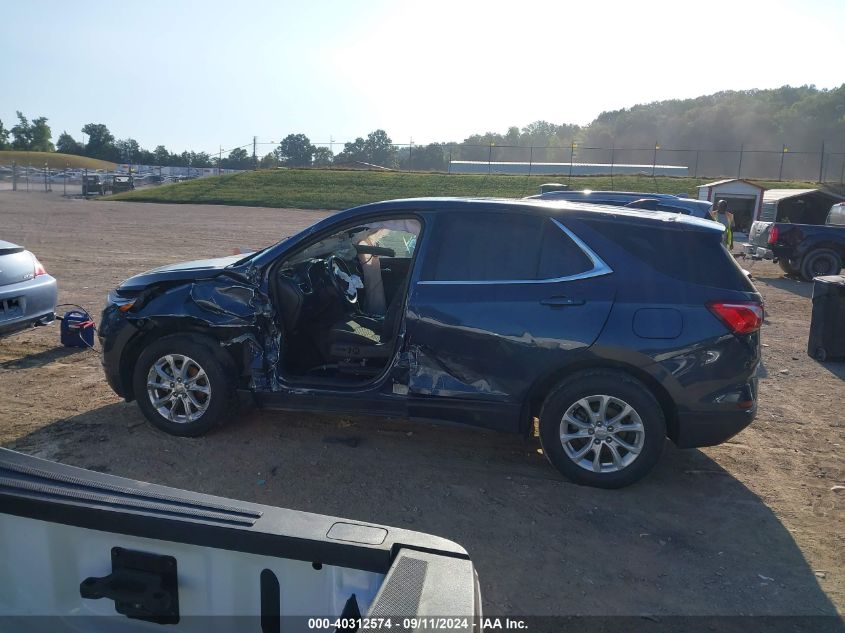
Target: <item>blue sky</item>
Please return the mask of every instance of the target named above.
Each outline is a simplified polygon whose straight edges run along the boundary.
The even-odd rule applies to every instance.
[[[612,2],[428,0],[410,3],[399,0],[277,2],[226,1],[113,3],[88,0],[83,3],[22,0],[0,4],[0,119],[10,128],[18,109],[31,118],[47,115],[55,140],[63,129],[81,140],[80,128],[87,122],[105,123],[117,138],[134,137],[147,149],[163,143],[171,150],[214,151],[251,142],[253,134],[263,143],[300,131],[316,142],[345,141],[382,127],[399,143],[461,140],[473,132],[501,131],[542,119],[558,123],[587,123],[602,111],[661,99],[690,97],[722,90],[809,84],[830,88],[844,83],[842,37],[845,3],[837,0],[668,2]]]

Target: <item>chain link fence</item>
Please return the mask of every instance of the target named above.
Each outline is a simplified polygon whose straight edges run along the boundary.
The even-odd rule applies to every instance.
[[[815,151],[791,149],[785,146],[778,150],[741,147],[737,149],[680,149],[655,145],[651,147],[593,147],[574,143],[564,147],[481,144],[432,144],[428,145],[394,144],[392,160],[385,164],[375,161],[359,161],[365,167],[410,171],[425,171],[451,173],[542,175],[659,175],[701,178],[742,178],[772,181],[794,180],[834,184],[845,184],[845,152],[822,149]],[[342,160],[342,155],[335,155],[333,167],[355,167]]]
[[[46,164],[39,165],[13,162],[9,164],[0,164],[0,190],[25,191],[59,192],[65,195],[80,195],[84,193],[94,193],[95,190],[83,191],[83,181],[86,176],[98,176],[103,183],[107,183],[116,176],[124,176],[131,175],[133,186],[153,186],[220,174],[237,173],[241,170],[179,166],[121,165],[114,169],[92,169],[66,166],[62,168],[51,167]],[[105,186],[104,190],[107,194],[111,187]]]
[[[737,149],[680,149],[662,146],[658,143],[651,147],[594,147],[572,143],[566,146],[533,146],[455,143],[447,144],[393,144],[375,148],[371,155],[352,155],[342,152],[345,143],[333,141],[313,145],[329,151],[317,151],[311,161],[281,162],[281,166],[339,169],[358,169],[456,174],[494,174],[568,176],[599,175],[605,176],[630,175],[690,177],[699,179],[738,178],[772,181],[798,180],[823,184],[845,184],[845,153],[820,147],[818,151],[798,150],[785,146],[778,150],[741,147]],[[227,173],[235,173],[241,170],[210,167],[135,165],[124,164],[113,170],[89,170],[78,168],[13,163],[0,166],[0,189],[54,191],[58,189],[69,195],[79,194],[83,177],[87,174],[109,176],[132,173],[136,186],[146,186]],[[253,142],[254,167],[268,166],[258,153],[259,145],[265,154],[279,144]]]
[[[702,178],[742,178],[771,181],[795,180],[831,184],[845,184],[845,151],[821,145],[818,149],[799,148],[783,145],[779,148],[741,147],[730,149],[666,147],[659,144],[636,147],[598,147],[575,142],[564,146],[450,143],[412,144],[390,144],[389,149],[382,147],[369,155],[347,156],[343,151],[345,143],[340,141],[314,143],[317,152],[312,163],[282,161],[282,165],[297,167],[374,169],[419,172],[537,175],[663,175]],[[263,165],[262,157],[280,145],[274,142],[257,142],[252,144],[256,165]]]

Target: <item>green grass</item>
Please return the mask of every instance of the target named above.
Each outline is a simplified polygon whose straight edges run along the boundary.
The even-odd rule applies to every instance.
[[[116,167],[115,163],[86,157],[53,152],[41,152],[6,150],[0,150],[0,165],[11,165],[13,161],[20,167],[31,166],[35,168],[44,168],[45,161],[50,169],[58,169],[73,168],[98,170],[112,170]]]
[[[380,172],[304,169],[256,171],[201,179],[126,192],[108,199],[164,203],[193,203],[314,209],[342,209],[361,204],[388,199],[431,196],[521,197],[538,193],[540,184],[548,182],[568,182],[566,176],[456,175],[424,173]],[[607,176],[572,177],[570,185],[573,189],[624,190],[697,195],[696,187],[713,179],[634,176],[608,177]],[[759,182],[764,187],[813,188],[812,183],[790,182]]]

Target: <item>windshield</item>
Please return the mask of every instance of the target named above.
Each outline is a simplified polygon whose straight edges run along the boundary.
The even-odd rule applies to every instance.
[[[244,257],[227,266],[227,268],[237,267],[243,264],[274,247],[288,241],[292,236],[285,236],[280,241],[260,249],[256,251],[247,253]]]

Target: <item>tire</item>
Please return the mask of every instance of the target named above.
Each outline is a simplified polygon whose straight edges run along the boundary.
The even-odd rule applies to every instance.
[[[779,259],[777,264],[786,275],[793,276],[800,276],[800,271],[796,268],[789,264],[788,260],[783,259]]]
[[[649,390],[642,382],[623,372],[611,370],[589,370],[571,376],[558,385],[546,398],[540,414],[540,440],[546,457],[563,475],[576,484],[605,488],[620,488],[634,483],[650,472],[660,457],[666,438],[666,424],[662,408]],[[606,423],[624,411],[623,405],[628,405],[633,410],[618,421],[634,430],[620,433],[617,425],[615,433],[608,432],[612,425]],[[595,444],[601,437],[598,472],[595,465]],[[580,401],[590,405],[593,416],[588,415]],[[605,420],[598,420],[603,402],[606,414]],[[566,447],[561,435],[565,432],[571,435]],[[577,422],[578,426],[564,421],[564,414]],[[614,464],[614,451],[619,460]],[[579,459],[579,452],[587,450]],[[571,437],[583,433],[583,437]]]
[[[823,248],[811,251],[804,256],[801,266],[801,275],[805,280],[810,281],[817,276],[838,275],[842,268],[842,257],[835,251]]]
[[[172,435],[186,437],[198,437],[236,416],[238,399],[234,387],[234,373],[213,349],[214,342],[198,337],[175,335],[164,337],[153,342],[140,355],[133,374],[133,388],[139,407],[147,419],[156,427]],[[160,386],[148,388],[150,380]],[[157,398],[160,406],[153,405],[153,397]],[[169,395],[175,397],[166,401]],[[169,382],[166,378],[176,378]]]

